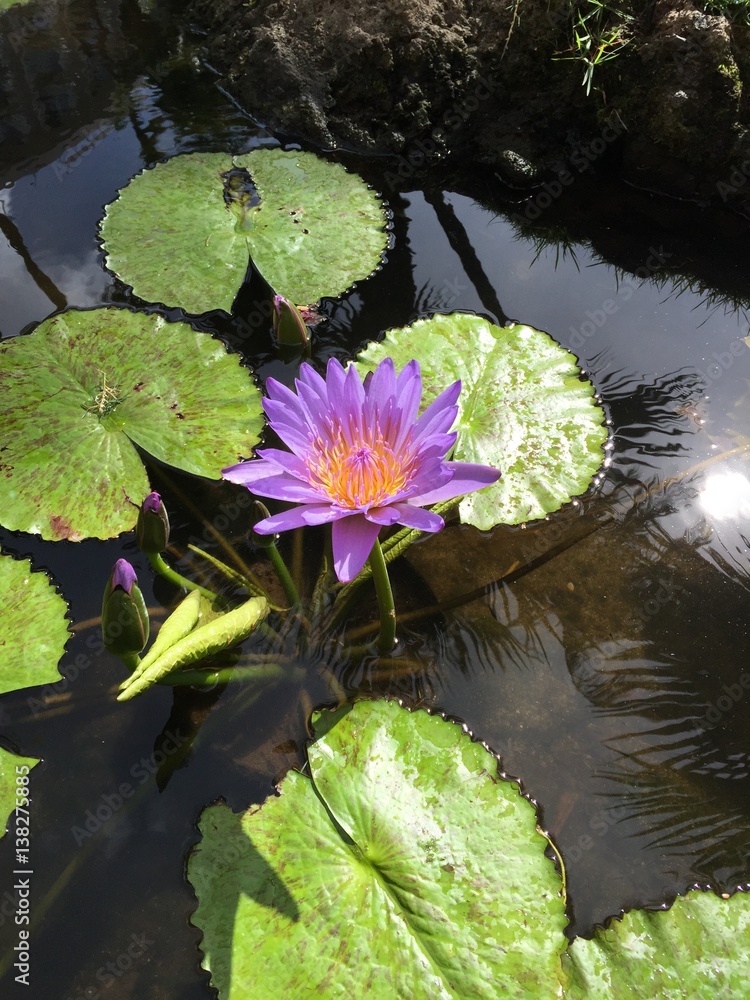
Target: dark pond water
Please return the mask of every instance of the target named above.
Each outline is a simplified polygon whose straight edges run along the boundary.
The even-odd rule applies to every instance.
[[[433,173],[390,183],[395,164],[339,156],[385,194],[393,215],[394,245],[382,270],[340,301],[328,303],[314,358],[348,357],[384,330],[433,311],[469,310],[539,326],[575,352],[600,393],[612,425],[611,463],[589,495],[543,522],[487,534],[454,525],[414,550],[394,579],[405,650],[388,669],[373,660],[346,671],[313,651],[303,663],[303,678],[253,695],[232,689],[204,696],[161,689],[122,706],[110,694],[124,672],[118,660],[89,653],[104,583],[117,557],[132,559],[154,612],[174,601],[175,591],[153,577],[129,535],[108,542],[50,543],[0,529],[0,546],[49,570],[69,602],[76,633],[66,651],[59,685],[0,696],[0,740],[7,748],[44,758],[33,774],[33,987],[25,992],[11,981],[8,956],[18,937],[4,908],[0,917],[3,996],[203,999],[213,994],[199,966],[198,933],[188,921],[196,902],[183,874],[201,808],[221,795],[236,809],[264,799],[285,769],[301,762],[310,707],[334,701],[338,692],[394,695],[458,718],[500,755],[505,772],[521,779],[568,864],[572,933],[585,933],[609,916],[637,905],[659,905],[695,884],[730,892],[750,880],[750,764],[748,600],[750,596],[750,434],[748,324],[750,269],[746,223],[580,173],[559,199],[537,190],[527,202],[502,189],[491,172]],[[104,267],[96,233],[104,204],[141,168],[184,151],[244,150],[278,141],[233,104],[195,56],[200,39],[148,5],[124,0],[33,2],[0,15],[0,334],[14,337],[60,308],[138,302]],[[199,516],[225,513],[225,536],[248,559],[242,519],[233,515],[234,487],[195,481],[154,464],[151,478],[171,508],[177,557],[191,540],[220,551]],[[206,326],[244,353],[261,375],[292,379],[295,366],[276,361],[256,282],[250,281],[235,306],[236,315]],[[127,782],[137,789],[133,798],[87,838],[76,831]],[[13,884],[13,848],[8,837],[0,843],[0,891]]]

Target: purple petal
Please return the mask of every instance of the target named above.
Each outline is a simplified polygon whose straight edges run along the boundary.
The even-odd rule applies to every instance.
[[[120,558],[116,562],[113,568],[111,579],[111,588],[113,590],[119,587],[130,595],[133,585],[137,582],[137,575],[132,565],[125,558]]]
[[[253,529],[260,534],[270,534],[287,530],[308,526],[313,523],[324,523],[325,519],[331,520],[344,515],[328,505],[300,505],[266,518],[256,524]],[[319,517],[318,521],[312,520]]]
[[[294,454],[280,449],[270,448],[264,448],[256,452],[259,458],[264,460],[277,467],[278,469],[306,482],[309,482],[309,472],[307,464]]]
[[[334,521],[332,532],[334,567],[338,579],[345,583],[355,578],[361,570],[369,556],[380,529],[378,525],[367,520],[363,515],[357,514]]]
[[[278,474],[257,480],[248,487],[254,494],[269,498],[283,500],[294,503],[320,503],[325,501],[324,497],[307,483],[284,472],[279,472]]]
[[[442,459],[438,461],[428,463],[420,469],[409,485],[407,493],[410,503],[415,498],[444,486],[452,481],[454,473]]]
[[[327,365],[326,374],[326,384],[330,410],[338,413],[343,416],[344,385],[345,381],[345,372],[341,364],[334,358],[330,358]]]
[[[300,367],[298,377],[296,381],[297,388],[301,384],[313,390],[323,399],[327,399],[327,388],[325,380],[308,362],[303,362]]]
[[[278,467],[273,463],[266,462],[262,459],[253,459],[222,469],[222,477],[232,482],[249,487],[253,485],[256,480],[272,476],[278,472]]]
[[[321,378],[322,389],[316,385],[309,385],[298,379],[297,386],[297,391],[300,399],[308,412],[311,416],[311,426],[315,427],[319,421],[330,413],[330,408],[327,391],[325,388],[325,384]]]
[[[500,471],[487,466],[461,462],[445,462],[445,467],[454,472],[453,478],[445,485],[410,498],[411,504],[427,505],[454,498],[480,489],[497,481],[501,475]]]
[[[399,523],[411,528],[427,532],[436,532],[444,528],[444,519],[435,513],[409,503],[400,503],[393,506],[398,515]]]
[[[353,363],[347,368],[344,384],[344,397],[346,413],[356,417],[360,421],[365,400],[365,394],[362,382],[359,374]]]
[[[314,436],[314,428],[320,416],[312,417],[305,406],[298,399],[299,406],[291,407],[282,401],[265,399],[263,405],[271,427],[285,443],[297,453],[301,455],[309,450],[311,440]]]
[[[158,492],[152,491],[144,500],[141,509],[145,512],[149,512],[158,513],[161,508],[161,498]]]
[[[440,432],[450,429],[458,409],[453,409],[455,405],[461,390],[461,380],[455,382],[441,393],[425,410],[415,424],[415,437],[420,437],[435,432]],[[452,409],[453,415],[451,423],[445,426],[447,415]]]
[[[373,412],[377,412],[386,406],[387,402],[396,394],[396,384],[395,367],[392,358],[385,358],[378,365],[367,381],[366,392],[368,400],[372,405]]]
[[[400,414],[401,428],[402,434],[412,434],[414,423],[417,417],[422,396],[422,382],[419,364],[415,361],[411,361],[403,368],[398,377],[397,382],[396,395],[397,409]],[[402,445],[400,436],[393,444],[396,449]]]
[[[419,455],[420,463],[425,463],[433,460],[437,457],[441,462],[454,446],[457,436],[454,432],[449,434],[433,434],[425,438],[420,442],[417,450]]]
[[[387,526],[393,525],[399,521],[398,511],[394,505],[390,504],[387,506],[371,508],[363,512],[366,518],[376,524]]]

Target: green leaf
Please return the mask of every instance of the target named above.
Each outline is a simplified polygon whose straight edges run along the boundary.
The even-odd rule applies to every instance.
[[[29,798],[29,784],[26,777],[39,760],[14,754],[0,747],[0,839],[5,834],[8,824],[8,819],[16,808],[28,810],[29,806],[24,800]],[[24,824],[18,826],[19,835],[24,837],[28,836],[28,826]],[[30,857],[30,853],[25,856]]]
[[[138,511],[128,499],[139,504],[151,489],[136,444],[161,461],[197,475],[218,479],[222,468],[250,455],[263,425],[260,395],[249,374],[219,341],[182,323],[170,323],[158,316],[111,308],[82,312],[70,311],[45,321],[31,334],[0,343],[0,523],[11,529],[36,532],[46,538],[78,540],[86,536],[109,537],[134,527]]]
[[[179,306],[195,315],[214,308],[229,312],[247,271],[249,254],[274,291],[301,305],[344,292],[353,281],[367,277],[378,265],[387,241],[384,212],[380,201],[359,177],[308,152],[259,149],[233,160],[227,153],[181,155],[135,176],[107,208],[100,228],[109,267],[144,300]],[[225,201],[222,175],[236,165],[250,171],[261,198],[261,205],[242,208],[237,200],[231,210]]]
[[[386,219],[380,199],[357,175],[348,172],[340,165],[303,152],[288,152],[275,149],[257,151],[236,158],[236,164],[249,170],[260,195],[260,205],[248,209],[243,225],[253,262],[273,289],[296,304],[312,304],[322,297],[340,295],[354,282],[365,278],[377,268],[387,244]]]
[[[33,572],[30,561],[0,554],[0,693],[4,693],[28,687],[55,683],[61,679],[58,664],[69,638],[66,603],[43,572]]]
[[[152,650],[122,686],[117,700],[126,701],[166,678],[169,674],[215,655],[243,642],[267,615],[269,610],[268,602],[265,597],[253,597],[235,609],[217,617],[206,624],[183,633],[174,643],[152,655]],[[170,626],[170,632],[175,636],[186,622],[185,609],[181,604],[173,614],[180,613],[174,631]],[[161,637],[160,631],[155,646]]]
[[[486,530],[499,523],[516,524],[546,516],[571,499],[585,492],[604,461],[603,447],[608,437],[602,408],[596,403],[594,387],[582,377],[574,355],[555,342],[549,335],[523,324],[500,328],[475,315],[459,313],[419,320],[410,326],[388,331],[383,341],[369,346],[359,357],[357,366],[362,374],[390,355],[399,369],[413,358],[419,360],[422,370],[425,406],[455,379],[462,380],[454,459],[501,468],[502,476],[498,483],[465,498],[459,508],[462,521]]]
[[[591,940],[579,938],[573,941],[563,964],[571,980],[565,995],[570,1000],[609,1000],[616,997],[627,997],[631,1000],[651,1000],[656,997],[666,1000],[747,1000],[750,969],[747,948],[750,937],[750,896],[739,892],[730,900],[723,900],[710,892],[692,892],[678,899],[667,912],[632,911],[605,930],[598,930]]]
[[[565,919],[559,879],[544,852],[547,841],[536,829],[535,811],[511,783],[497,778],[497,760],[453,723],[387,702],[362,702],[343,712],[322,714],[317,723],[319,738],[309,750],[310,777],[291,771],[280,784],[279,795],[239,816],[223,804],[206,808],[200,822],[203,839],[189,862],[189,876],[200,901],[193,921],[202,929],[206,965],[222,1000],[242,1000],[250,996],[282,1000],[309,994],[320,998],[356,996],[385,1000],[396,998],[559,997]]]

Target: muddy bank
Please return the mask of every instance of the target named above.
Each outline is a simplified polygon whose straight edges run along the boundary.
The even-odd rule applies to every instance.
[[[532,187],[571,170],[613,160],[626,178],[638,185],[697,200],[727,202],[750,214],[750,31],[742,5],[729,6],[735,17],[705,11],[702,0],[626,0],[618,11],[594,16],[595,6],[583,0],[520,0],[504,5],[491,0],[395,0],[377,5],[355,0],[193,0],[189,17],[207,31],[206,58],[222,75],[225,85],[254,115],[274,127],[319,144],[394,155],[394,173],[405,180],[439,157],[469,155],[489,165],[511,186]]]

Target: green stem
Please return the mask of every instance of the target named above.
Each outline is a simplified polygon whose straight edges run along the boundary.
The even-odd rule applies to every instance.
[[[392,591],[385,561],[379,540],[376,538],[368,560],[375,586],[380,613],[381,625],[377,643],[378,652],[383,655],[391,652],[396,642],[396,615]]]
[[[275,544],[268,545],[267,552],[272,564],[282,586],[285,595],[291,606],[298,606],[300,602],[296,587],[289,571]]]
[[[148,554],[148,559],[155,571],[163,577],[182,589],[191,590],[196,590],[205,597],[212,602],[216,601],[218,595],[196,583],[187,579],[170,567],[164,560],[160,554]]]
[[[371,575],[371,568],[368,564],[354,580],[338,588],[333,607],[325,623],[325,630],[331,630],[345,619],[354,603],[360,598],[359,590]],[[425,533],[415,529],[403,528],[385,540],[382,544],[383,556],[387,564],[400,556],[408,547]],[[461,502],[461,496],[435,505],[430,509],[443,517]]]
[[[127,653],[125,654],[119,654],[119,657],[127,667],[131,673],[139,667],[141,660],[139,655],[135,653]]]

